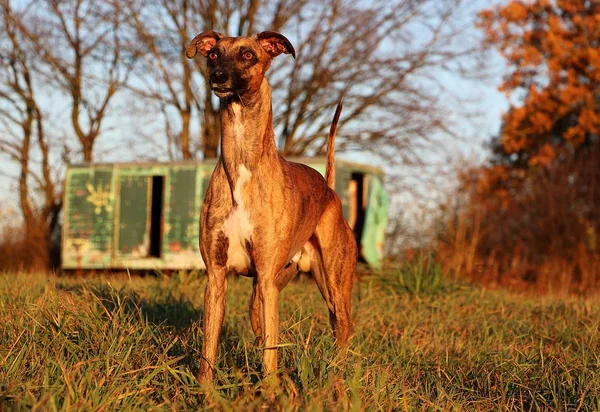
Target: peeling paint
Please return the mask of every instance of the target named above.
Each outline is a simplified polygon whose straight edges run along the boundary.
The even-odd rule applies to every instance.
[[[74,166],[67,170],[64,199],[62,251],[62,267],[66,269],[117,269],[121,268],[138,269],[191,269],[204,268],[198,245],[199,231],[199,217],[204,194],[216,163],[208,161],[158,164],[112,164],[89,166]],[[349,197],[348,180],[352,171],[381,176],[379,170],[337,160],[336,190],[340,196],[347,217]],[[299,160],[324,174],[326,160],[318,158]],[[153,182],[162,182],[162,199],[153,199]],[[379,219],[378,235],[373,239],[376,244],[372,245],[378,252],[383,238],[381,232],[381,219]],[[387,211],[379,207],[378,216],[386,215]]]

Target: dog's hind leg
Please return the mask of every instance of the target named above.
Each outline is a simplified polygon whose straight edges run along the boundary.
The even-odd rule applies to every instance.
[[[347,343],[351,328],[351,296],[357,257],[357,250],[352,231],[341,216],[341,211],[337,212],[335,210],[324,213],[316,232],[316,238],[318,243],[316,252],[311,265],[316,282],[328,306],[330,322],[338,345],[343,346]]]
[[[349,338],[351,330],[351,302],[352,290],[355,267],[355,259],[348,259],[343,255],[335,259],[328,256],[324,256],[324,265],[326,269],[326,282],[329,289],[333,306],[333,311],[330,311],[330,322],[338,345],[345,346]]]

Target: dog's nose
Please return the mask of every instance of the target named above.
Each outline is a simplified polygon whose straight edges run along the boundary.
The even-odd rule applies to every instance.
[[[210,75],[210,82],[213,84],[221,84],[225,83],[228,79],[228,76],[226,71],[222,69],[215,69]]]

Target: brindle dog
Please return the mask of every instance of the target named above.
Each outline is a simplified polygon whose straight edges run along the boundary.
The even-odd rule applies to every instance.
[[[330,320],[337,343],[342,346],[347,343],[351,325],[351,293],[357,257],[357,247],[352,231],[343,217],[340,199],[334,191],[334,137],[341,106],[338,106],[328,141],[326,180],[314,169],[301,164],[286,161],[277,151],[272,124],[271,89],[264,75],[273,58],[283,53],[295,56],[294,48],[287,38],[276,32],[263,32],[252,37],[227,37],[213,31],[206,31],[195,37],[186,49],[186,56],[191,59],[198,53],[207,57],[210,87],[220,99],[221,129],[221,154],[209,184],[201,214],[200,249],[209,275],[204,300],[204,337],[199,379],[206,381],[213,379],[219,336],[223,322],[228,271],[254,277],[250,313],[251,326],[259,341],[264,345],[263,366],[266,375],[277,370],[278,312],[278,293],[299,270],[311,272],[329,308]]]

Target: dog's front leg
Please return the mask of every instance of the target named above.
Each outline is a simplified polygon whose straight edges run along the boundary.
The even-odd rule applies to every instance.
[[[203,331],[204,337],[202,345],[202,356],[199,377],[199,381],[212,381],[214,376],[214,368],[218,347],[219,337],[222,327],[225,310],[225,298],[227,290],[227,284],[226,269],[223,267],[214,268],[208,269],[208,282],[205,290],[204,303]]]
[[[277,354],[278,332],[279,319],[278,302],[278,296],[279,292],[275,280],[275,273],[269,273],[263,278],[259,278],[258,283],[259,291],[262,307],[262,341],[264,345],[263,366],[265,376],[274,372],[277,370]]]

